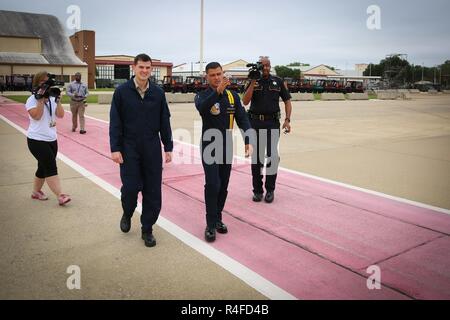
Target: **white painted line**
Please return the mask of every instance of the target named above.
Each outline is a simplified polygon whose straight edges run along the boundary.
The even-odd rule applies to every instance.
[[[163,217],[159,216],[157,225],[177,238],[187,245],[205,256],[212,261],[225,269],[265,296],[273,300],[297,300],[297,298],[274,284],[240,263],[199,239]],[[76,163],[61,153],[58,153],[58,158],[83,176],[87,178],[120,200],[120,190],[113,186]],[[2,115],[0,115],[0,119],[4,121],[25,135],[28,132]],[[140,214],[142,209],[141,204],[138,204],[137,210]]]
[[[279,169],[280,170],[294,174],[323,182],[350,189],[366,193],[380,197],[392,200],[422,208],[450,215],[450,210],[426,204],[403,198],[394,196],[379,192],[367,189],[328,179],[293,170],[285,168],[280,166]],[[181,141],[174,140],[174,142],[199,149],[199,146]],[[247,163],[250,164],[250,160],[246,158],[234,155],[234,158]],[[104,123],[110,123],[104,120],[93,117],[87,117]]]

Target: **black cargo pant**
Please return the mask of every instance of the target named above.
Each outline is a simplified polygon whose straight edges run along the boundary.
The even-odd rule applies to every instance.
[[[274,191],[275,189],[278,167],[280,159],[278,150],[278,146],[280,134],[280,123],[278,119],[262,120],[254,119],[250,118],[251,127],[256,131],[256,145],[252,146],[254,147],[252,158],[252,175],[253,193],[264,194],[263,185],[263,175],[262,173],[266,156],[267,158],[266,177],[264,186],[265,186],[266,191]]]

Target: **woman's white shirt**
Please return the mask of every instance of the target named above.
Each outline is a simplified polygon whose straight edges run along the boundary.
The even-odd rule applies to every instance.
[[[37,120],[33,119],[29,114],[30,124],[27,133],[27,137],[35,140],[51,142],[57,140],[57,135],[56,126],[49,126],[56,121],[56,109],[57,105],[54,97],[50,97],[46,103],[45,101],[44,110],[41,119]],[[27,100],[25,106],[27,111],[33,108],[37,108],[38,101],[32,94]],[[51,109],[51,115],[50,112],[50,107]]]

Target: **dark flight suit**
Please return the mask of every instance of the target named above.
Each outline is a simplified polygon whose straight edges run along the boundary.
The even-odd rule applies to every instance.
[[[252,163],[252,173],[253,193],[263,194],[263,178],[262,171],[264,164],[264,155],[266,155],[268,160],[267,166],[271,168],[270,173],[275,173],[266,175],[265,185],[266,191],[274,191],[275,189],[279,160],[278,145],[280,133],[280,111],[279,102],[280,96],[284,102],[291,100],[291,95],[286,88],[281,78],[270,75],[268,79],[262,78],[256,81],[249,111],[249,117],[252,128],[256,131],[257,137],[257,143],[254,149]],[[267,138],[262,138],[263,133],[267,131]]]
[[[111,152],[121,151],[124,162],[120,166],[120,174],[122,183],[121,194],[122,207],[125,215],[131,217],[137,205],[138,192],[142,191],[142,208],[141,223],[143,232],[152,232],[152,227],[157,221],[161,208],[162,160],[161,141],[164,143],[164,152],[171,152],[173,148],[172,135],[170,123],[170,113],[163,90],[150,82],[149,87],[143,98],[137,91],[133,78],[117,88],[114,93],[110,113],[110,142]]]
[[[209,88],[197,94],[195,98],[195,105],[202,118],[202,127],[201,152],[202,162],[205,174],[205,180],[204,193],[206,208],[206,220],[208,228],[215,228],[217,222],[222,220],[222,211],[226,202],[228,185],[232,166],[232,152],[233,148],[232,133],[233,124],[235,119],[240,129],[246,132],[250,127],[247,114],[241,103],[238,95],[234,91],[227,90],[220,96],[215,89]],[[206,138],[209,129],[218,130],[223,140],[222,149],[211,153],[214,158],[214,161],[207,160],[203,150],[216,140]],[[250,141],[245,137],[246,144]]]

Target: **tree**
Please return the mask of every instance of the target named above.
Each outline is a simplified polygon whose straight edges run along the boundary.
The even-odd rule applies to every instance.
[[[445,61],[443,64],[433,67],[428,67],[420,65],[410,65],[408,61],[402,58],[398,55],[393,55],[381,60],[379,64],[370,64],[364,72],[363,76],[380,76],[394,86],[396,85],[411,84],[421,81],[427,81],[442,85],[442,87],[447,87],[450,83],[450,60]]]
[[[287,65],[289,68],[290,66],[297,67],[306,66],[310,66],[310,64],[306,63],[297,62],[293,62]]]
[[[300,74],[301,74],[300,70],[295,70],[285,66],[276,66],[275,69],[277,76],[281,77],[282,78],[300,78]]]

